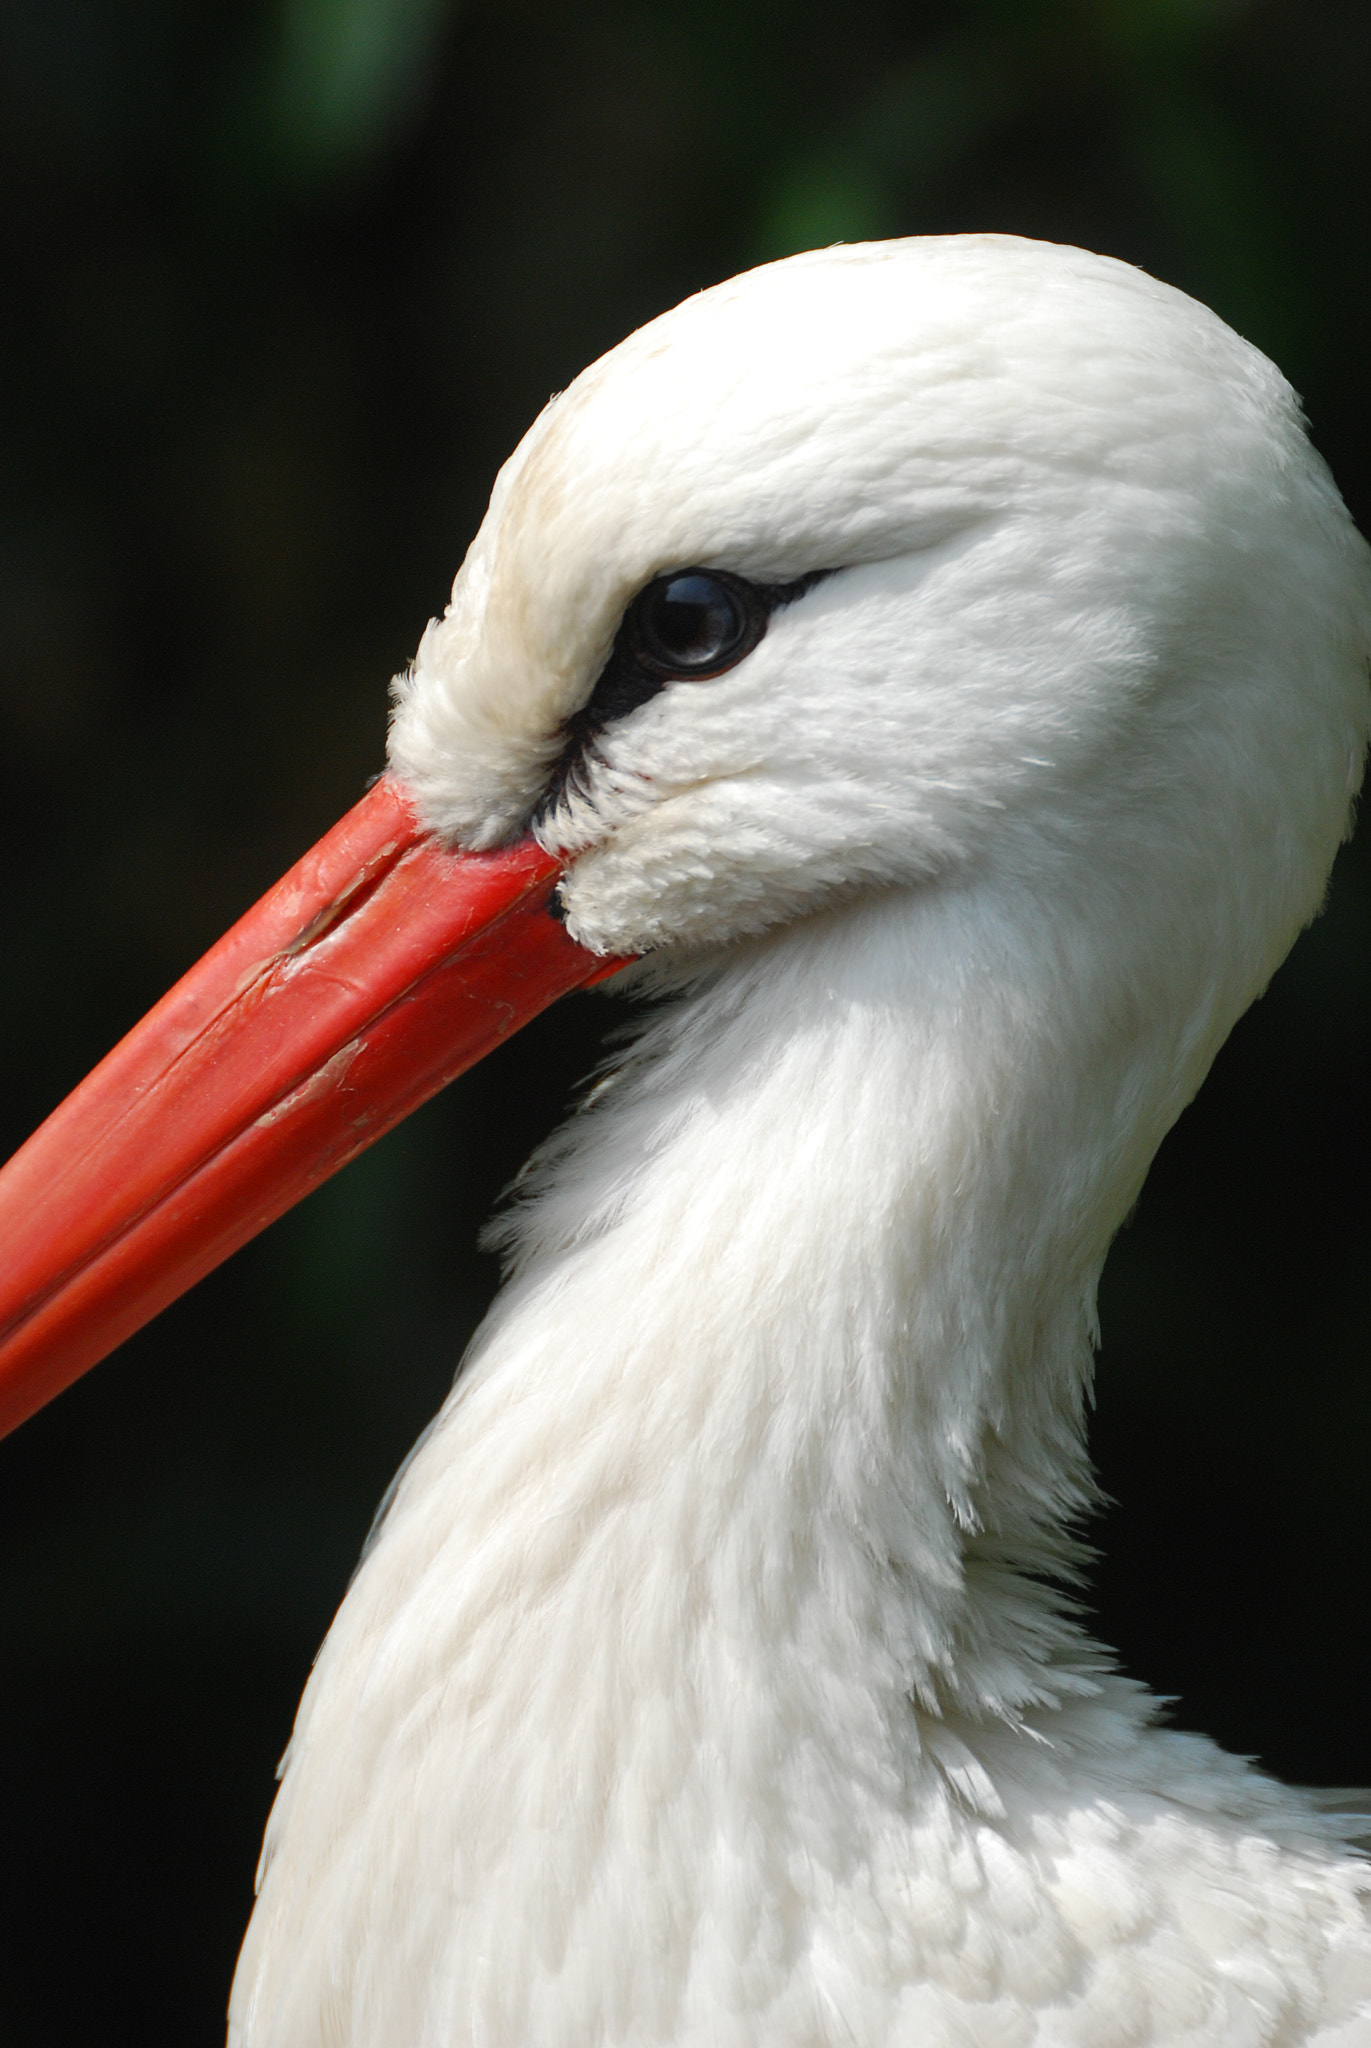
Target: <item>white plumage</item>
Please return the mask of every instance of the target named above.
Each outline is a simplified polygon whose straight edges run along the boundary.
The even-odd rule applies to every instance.
[[[626,341],[549,406],[504,471],[452,598],[399,689],[391,763],[446,835],[482,847],[526,829],[573,860],[561,889],[571,932],[598,952],[647,952],[638,974],[668,997],[586,1110],[542,1153],[503,1232],[513,1271],[338,1614],[300,1708],[233,1999],[229,2039],[243,2048],[896,2048],[1371,2048],[1371,1876],[1315,1801],[1156,1721],[1152,1702],[1085,1639],[1057,1587],[1080,1563],[1070,1527],[1092,1496],[1082,1431],[1100,1263],[1162,1137],[1318,902],[1357,782],[1370,719],[1371,566],[1277,371],[1200,306],[1121,264],[1053,246],[982,237],[827,250],[708,291]],[[637,591],[689,565],[774,584],[832,571],[774,613],[759,645],[726,674],[671,683],[603,728],[557,799],[548,781]]]

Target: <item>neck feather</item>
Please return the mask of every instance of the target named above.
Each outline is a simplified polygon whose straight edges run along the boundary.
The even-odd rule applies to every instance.
[[[1096,1657],[1067,1618],[1061,1587],[1079,1560],[1070,1524],[1093,1499],[1082,1429],[1100,1261],[1169,1115],[1144,1114],[1157,1049],[1094,1015],[1091,1042],[1075,1044],[1043,977],[1067,972],[1060,948],[978,921],[974,898],[956,908],[894,896],[793,929],[733,960],[649,1022],[631,1055],[535,1163],[503,1230],[513,1278],[465,1369],[441,1433],[459,1444],[468,1528],[533,1526],[535,1498],[552,1512],[545,1567],[569,1598],[637,1604],[647,1586],[664,1616],[681,1606],[771,1650],[789,1638],[836,1671],[880,1645],[891,1701],[1009,1720],[1080,1690]],[[584,1542],[581,1573],[566,1548]]]

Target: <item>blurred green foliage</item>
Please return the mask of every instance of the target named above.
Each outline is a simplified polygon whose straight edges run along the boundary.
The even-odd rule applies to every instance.
[[[1079,242],[1137,261],[1210,302],[1292,374],[1354,511],[1371,513],[1371,8],[1359,0],[695,0],[0,0],[0,832],[2,1137],[15,1144],[168,982],[357,792],[382,759],[385,684],[442,601],[498,464],[549,393],[644,317],[748,264],[837,238],[992,228]],[[299,1688],[389,1473],[441,1395],[494,1278],[473,1239],[497,1193],[593,1058],[605,1003],[586,997],[541,1023],[299,1210],[0,1451],[0,1750],[6,1837],[0,1939],[0,2038],[11,2048],[217,2040],[272,1775]],[[1102,1523],[1101,1629],[1190,1719],[1297,1776],[1371,1777],[1360,1706],[1371,1676],[1360,1598],[1371,1564],[1365,1503],[1371,876],[1353,852],[1317,925],[1176,1133],[1110,1266],[1096,1444],[1120,1506]]]
[[[373,160],[407,127],[420,103],[437,44],[451,10],[446,0],[292,0],[281,9],[263,75],[265,90],[257,112],[265,121],[283,169],[292,169],[305,183],[332,181]]]

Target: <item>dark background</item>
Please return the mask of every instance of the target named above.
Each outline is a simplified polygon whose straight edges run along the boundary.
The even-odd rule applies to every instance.
[[[0,1134],[8,1151],[218,932],[355,796],[382,759],[385,684],[443,601],[498,464],[550,392],[626,331],[694,289],[772,255],[840,238],[996,227],[1120,254],[1204,298],[1285,366],[1355,513],[1371,512],[1371,6],[1346,0],[983,0],[927,6],[811,0],[0,0],[0,961]],[[440,1398],[495,1276],[473,1245],[480,1219],[587,1064],[613,1004],[579,997],[429,1107],[0,1449],[0,2039],[7,2048],[215,2043],[268,1802],[298,1692],[392,1468]],[[1096,1448],[1115,1506],[1100,1521],[1099,1628],[1192,1724],[1306,1781],[1371,1780],[1367,1339],[1371,862],[1345,854],[1326,914],[1222,1056],[1209,1087],[1169,1142],[1107,1273]]]

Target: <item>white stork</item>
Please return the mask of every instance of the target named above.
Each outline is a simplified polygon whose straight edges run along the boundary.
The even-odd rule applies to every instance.
[[[616,969],[661,998],[611,1076],[536,1161],[502,1230],[511,1274],[444,1407],[403,1470],[306,1688],[271,1822],[229,2019],[237,2048],[1371,2048],[1371,1873],[1320,1801],[1157,1721],[1155,1702],[1084,1636],[1068,1599],[1093,1486],[1082,1434],[1100,1264],[1163,1136],[1319,901],[1359,777],[1370,721],[1371,564],[1277,370],[1204,308],[1123,264],[1064,248],[985,236],[831,249],[768,267],[698,296],[621,344],[547,407],[504,470],[447,608],[398,686],[387,779],[182,985],[10,1165],[0,1195],[11,1260],[0,1396],[14,1421],[430,1089],[560,990]]]

